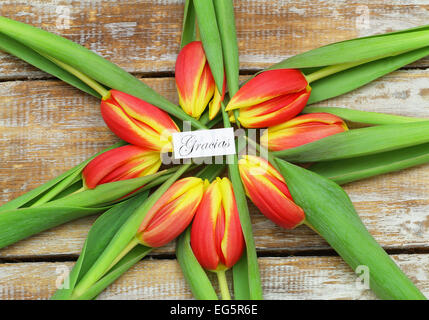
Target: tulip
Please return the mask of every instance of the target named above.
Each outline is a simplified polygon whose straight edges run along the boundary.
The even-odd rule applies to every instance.
[[[297,147],[326,137],[349,130],[346,124],[340,117],[327,113],[312,113],[310,114],[302,115],[276,126],[268,128],[261,137],[261,144],[265,147],[272,151],[278,151]]]
[[[202,179],[194,177],[188,177],[176,181],[158,200],[153,207],[151,207],[139,227],[137,237],[142,244],[151,247],[161,247],[174,239],[183,232],[192,220],[203,196],[204,188],[204,183]]]
[[[244,127],[251,128],[258,128],[274,126],[292,118],[301,112],[305,106],[311,93],[311,89],[304,75],[299,70],[293,69],[279,69],[262,72],[242,86],[232,98],[226,107],[226,111],[239,109],[239,115],[238,120]]]
[[[247,195],[261,212],[269,219],[278,225],[287,229],[291,229],[303,223],[305,219],[304,211],[297,205],[294,202],[284,179],[280,173],[266,160],[255,156],[245,155],[239,161],[239,169],[242,181]]]
[[[213,99],[209,106],[209,113],[210,119],[214,118],[218,112],[225,93],[225,80],[222,94],[220,94],[216,87],[201,41],[193,41],[182,48],[177,58],[175,68],[175,77],[179,98],[179,103],[183,110],[189,115],[197,119],[200,117],[210,100]]]
[[[200,265],[206,269],[212,271],[225,270],[231,268],[241,257],[244,247],[244,240],[235,199],[231,182],[226,178],[218,178],[206,188],[203,198],[194,218],[191,231],[191,247]]]
[[[160,153],[149,149],[131,145],[128,145],[112,149],[99,155],[89,162],[82,173],[84,184],[88,189],[92,189],[99,185],[106,183],[140,177],[156,173],[161,165]]]
[[[107,98],[102,100],[101,105],[101,113],[104,120],[108,127],[119,137],[125,141],[141,147],[163,152],[172,151],[171,134],[179,131],[178,127],[166,112],[138,98],[117,90],[111,90]]]

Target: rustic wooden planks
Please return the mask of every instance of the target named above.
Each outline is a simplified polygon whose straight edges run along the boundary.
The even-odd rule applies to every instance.
[[[111,0],[49,0],[43,1],[5,0],[0,3],[0,14],[65,36],[72,40],[84,45],[116,63],[130,72],[145,73],[172,72],[179,47],[183,8],[183,1],[177,0],[123,0],[118,3]],[[241,69],[258,69],[272,64],[292,55],[323,45],[356,37],[408,28],[426,24],[429,5],[425,0],[406,1],[398,0],[389,1],[381,0],[370,1],[366,0],[351,1],[337,0],[284,0],[280,1],[268,0],[234,0],[240,55]],[[33,78],[45,77],[44,74],[8,56],[0,54],[0,79]],[[421,67],[429,65],[426,59],[416,64]]]
[[[375,299],[374,294],[365,288],[348,266],[339,257],[279,257],[277,258],[260,258],[259,262],[265,299]],[[175,260],[145,259],[134,266],[100,295],[98,299],[191,299],[192,295]],[[73,265],[69,262],[38,262],[36,263],[0,264],[0,295],[0,299],[47,299],[52,295],[63,276]],[[396,255],[392,257],[404,271],[425,294],[429,294],[429,255],[414,254],[416,255]],[[211,280],[216,283],[215,278],[210,275]]]

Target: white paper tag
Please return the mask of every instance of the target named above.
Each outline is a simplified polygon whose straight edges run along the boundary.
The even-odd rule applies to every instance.
[[[172,133],[173,141],[173,146],[174,152],[173,156],[175,159],[179,159],[228,155],[235,154],[234,132],[233,128],[221,128],[219,129],[203,130]]]

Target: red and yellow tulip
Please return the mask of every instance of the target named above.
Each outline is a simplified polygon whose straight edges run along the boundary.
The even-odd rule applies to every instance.
[[[309,98],[311,92],[311,88],[301,71],[294,69],[276,69],[262,72],[242,86],[236,94],[232,98],[226,107],[226,111],[239,109],[239,115],[238,120],[244,127],[251,128],[260,128],[273,126],[289,120],[299,114],[305,106]]]
[[[171,137],[171,133],[179,131],[178,127],[166,112],[140,99],[120,91],[114,90],[110,90],[110,96],[101,102],[101,113],[106,124],[118,137],[132,144],[142,147],[163,152],[167,152],[172,150]]]
[[[214,118],[220,109],[220,105],[223,100],[225,92],[225,80],[222,94],[219,93],[216,87],[201,41],[193,41],[182,48],[177,58],[175,68],[175,77],[179,100],[180,105],[187,114],[197,119],[202,115],[208,103],[209,105],[209,112],[210,120]]]
[[[305,216],[304,212],[301,207],[295,204],[284,179],[280,173],[266,160],[255,156],[245,155],[239,161],[239,169],[246,193],[252,201],[266,217],[281,227],[288,229],[294,228],[304,222]]]
[[[244,247],[244,240],[235,198],[231,182],[226,178],[218,178],[210,184],[206,181],[206,189],[200,205],[195,215],[191,230],[191,247],[197,259],[201,266],[208,270],[213,271],[225,270],[231,268],[241,257]]]
[[[276,126],[268,128],[261,137],[261,145],[262,145],[272,151],[278,151],[296,147],[339,133],[349,130],[346,124],[340,117],[326,113],[312,113],[310,114],[302,115]]]
[[[139,228],[137,236],[141,243],[147,246],[154,247],[160,247],[170,242],[183,232],[192,220],[203,196],[204,188],[204,183],[202,179],[194,177],[188,177],[176,181],[159,199],[155,204],[148,212]]]
[[[99,155],[89,162],[82,172],[84,184],[87,188],[92,189],[101,184],[140,177],[156,173],[161,165],[160,153],[149,149],[131,145],[128,145],[110,150]]]

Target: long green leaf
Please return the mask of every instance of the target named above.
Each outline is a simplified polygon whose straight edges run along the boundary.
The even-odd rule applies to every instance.
[[[74,205],[78,205],[84,207],[93,207],[102,205],[119,199],[127,195],[142,186],[162,176],[166,172],[162,171],[151,175],[132,179],[130,179],[117,181],[99,185],[96,188],[87,190],[72,194],[66,197],[44,204],[43,207],[52,207]]]
[[[216,293],[206,273],[197,260],[190,245],[190,228],[188,228],[179,238],[176,245],[176,255],[183,274],[191,290],[194,297],[199,300],[217,300],[218,298]]]
[[[236,36],[236,30],[234,13],[233,0],[213,0],[222,45],[224,62],[225,62],[225,69],[228,89],[231,97],[239,90],[239,63],[238,44]]]
[[[345,120],[357,123],[360,123],[376,125],[380,125],[397,124],[414,122],[429,121],[429,118],[418,118],[401,116],[374,112],[370,112],[364,111],[345,108],[333,107],[307,107],[301,112],[306,114],[311,113],[328,113],[336,115]]]
[[[416,146],[362,157],[316,163],[308,169],[331,180],[339,184],[343,184],[390,172],[392,172],[419,165],[429,162],[429,144],[423,144]]]
[[[404,148],[429,142],[429,121],[421,122],[387,125],[355,129],[327,137],[295,148],[274,152],[273,155],[290,161],[303,162],[313,162],[343,159],[368,155]]]
[[[8,202],[0,207],[0,213],[4,211],[9,210],[16,209],[24,206],[33,200],[37,199],[42,196],[46,195],[47,192],[52,192],[53,188],[56,192],[51,193],[51,195],[60,193],[69,183],[62,183],[67,179],[72,176],[77,176],[75,175],[80,174],[84,167],[94,158],[98,155],[117,147],[121,146],[125,144],[124,142],[119,142],[105,149],[73,168],[55,178],[36,188],[15,199]]]
[[[214,4],[222,45],[223,54],[225,66],[226,80],[228,88],[229,94],[232,98],[239,89],[239,62],[238,43],[236,35],[236,31],[234,11],[233,0],[214,0]],[[239,110],[234,110],[233,112],[236,124],[240,126],[238,119]]]
[[[415,50],[395,56],[381,59],[352,68],[321,79],[312,83],[311,85],[312,89],[310,97],[307,104],[311,104],[331,98],[335,97],[360,87],[376,79],[415,61],[429,55],[429,47],[425,47],[420,49]]]
[[[182,31],[181,44],[181,48],[182,48],[189,43],[195,40],[197,31],[196,22],[196,17],[195,10],[193,4],[193,0],[186,0],[185,4]]]
[[[72,206],[44,207],[39,207],[15,209],[8,211],[4,211],[0,213],[0,249],[30,236],[51,228],[79,218],[105,211],[109,207],[91,208]]]
[[[395,263],[377,243],[366,229],[355,210],[352,203],[346,193],[335,183],[312,172],[279,159],[276,159],[277,166],[287,182],[290,191],[295,201],[304,211],[306,215],[306,223],[319,233],[355,271],[361,265],[369,271],[369,284],[372,290],[382,299],[425,299],[424,296],[398,267]]]
[[[423,29],[415,31],[398,33],[381,36],[361,38],[335,43],[308,51],[294,56],[284,60],[272,66],[268,69],[291,68],[301,68],[318,67],[352,62],[382,57],[393,56],[404,52],[426,47],[429,40],[429,30]]]
[[[8,19],[4,17],[0,17],[0,32],[8,36],[37,51],[52,57],[76,69],[105,86],[125,92],[144,100],[160,108],[182,120],[191,122],[194,127],[200,129],[206,129],[197,120],[188,115],[179,107],[172,103],[135,77],[111,62],[82,46],[67,39],[23,23]]]
[[[195,10],[197,17],[200,34],[206,56],[217,87],[220,93],[222,92],[224,76],[224,69],[221,38],[219,32],[214,6],[212,1],[202,0],[193,0]]]
[[[36,67],[48,73],[93,96],[97,98],[101,98],[99,94],[79,79],[56,65],[30,48],[20,43],[5,35],[0,33],[0,49],[19,58]]]
[[[87,300],[96,298],[102,291],[115,281],[123,274],[127,271],[149,253],[153,250],[151,248],[140,245],[134,248],[126,255],[104,276],[99,281],[86,291],[83,295],[78,298],[81,300]]]
[[[91,267],[98,257],[105,249],[112,239],[115,234],[130,216],[138,206],[142,204],[148,197],[148,192],[145,192],[140,195],[128,200],[114,206],[99,217],[92,226],[89,232],[83,249],[77,262],[71,273],[69,278],[66,282],[69,286],[66,288],[57,290],[52,299],[70,299],[75,286]]]
[[[242,256],[238,262],[233,266],[233,274],[234,296],[234,300],[250,300],[250,291],[248,277],[249,279],[248,268],[247,254],[245,251]]]

